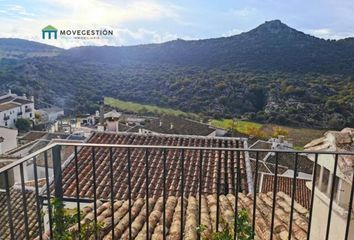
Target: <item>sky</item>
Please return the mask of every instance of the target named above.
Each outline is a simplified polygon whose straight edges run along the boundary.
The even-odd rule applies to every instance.
[[[19,38],[36,41],[65,48],[87,45],[112,45],[116,46],[152,43],[159,43],[180,38],[186,40],[212,38],[234,35],[251,30],[266,21],[278,19],[289,26],[309,34],[326,39],[337,39],[354,36],[354,0],[348,0],[198,0],[182,0],[176,1],[166,0],[49,0],[0,0],[0,38]],[[42,40],[41,29],[48,25],[54,25],[58,30],[93,29],[109,29],[114,31],[114,36],[98,39],[75,39],[71,38],[47,39]]]

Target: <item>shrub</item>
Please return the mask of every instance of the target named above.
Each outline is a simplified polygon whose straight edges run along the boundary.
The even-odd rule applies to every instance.
[[[207,228],[205,225],[198,226],[197,230],[201,235],[202,233],[202,239],[205,240],[233,240],[234,238],[234,224],[229,224],[225,219],[221,218],[221,223],[220,221],[222,231],[217,232],[213,232],[207,231],[206,232]],[[247,211],[245,210],[240,210],[238,214],[238,216],[236,220],[237,222],[237,231],[236,235],[238,240],[252,240],[253,238],[253,234],[252,227],[249,221]]]
[[[30,130],[32,126],[32,124],[30,120],[26,119],[24,119],[20,118],[19,120],[18,118],[15,124],[16,128],[20,131],[21,131],[25,132]]]
[[[94,234],[99,231],[102,227],[102,223],[87,222],[81,224],[80,232],[71,232],[67,230],[78,221],[77,210],[75,214],[71,214],[68,210],[64,208],[64,204],[57,198],[51,199],[52,213],[52,218],[53,220],[52,225],[52,229],[53,239],[58,240],[68,240],[81,239],[85,239],[89,240],[94,239]],[[82,212],[80,215],[81,216],[85,215]]]

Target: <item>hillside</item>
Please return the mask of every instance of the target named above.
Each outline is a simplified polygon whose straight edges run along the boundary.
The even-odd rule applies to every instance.
[[[336,41],[320,39],[295,30],[277,20],[267,22],[248,32],[229,37],[191,41],[177,40],[164,43],[124,47],[82,47],[64,50],[49,47],[38,43],[31,51],[22,44],[9,40],[0,49],[19,49],[24,55],[18,59],[0,59],[0,90],[11,88],[16,92],[34,95],[41,102],[48,102],[63,106],[70,112],[94,112],[105,95],[125,101],[129,101],[200,114],[216,118],[226,118],[243,117],[254,121],[304,127],[331,128],[340,128],[354,125],[354,42],[351,38]],[[49,52],[56,56],[42,57]],[[34,53],[40,53],[35,57],[28,57]]]
[[[254,71],[273,71],[305,73],[310,72],[314,72],[330,74],[354,74],[353,56],[354,52],[354,44],[350,41],[337,41],[320,39],[303,33],[289,27],[278,20],[267,22],[248,32],[229,37],[201,40],[185,41],[180,39],[160,44],[152,44],[124,47],[112,47],[108,46],[98,47],[80,47],[71,49],[65,52],[65,56],[73,60],[80,61],[87,61],[111,64],[112,63],[119,63],[123,64],[132,63],[140,63],[171,64],[181,66],[195,66],[211,68],[216,68],[238,69]]]
[[[0,59],[21,59],[33,57],[50,57],[59,55],[63,50],[59,48],[48,45],[26,40],[11,38],[0,38]]]

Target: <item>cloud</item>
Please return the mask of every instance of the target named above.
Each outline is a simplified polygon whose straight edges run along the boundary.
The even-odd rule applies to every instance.
[[[237,9],[232,9],[227,13],[230,15],[240,17],[247,17],[253,15],[255,15],[257,12],[256,8],[252,8],[246,7],[245,8]]]
[[[59,16],[63,12],[65,12],[65,20],[70,22],[72,24],[88,25],[111,24],[120,24],[128,22],[146,20],[148,21],[159,20],[163,18],[178,18],[178,12],[179,8],[177,6],[169,4],[163,4],[153,0],[139,0],[115,2],[114,5],[111,1],[88,0],[54,0],[49,3],[54,7],[59,9]]]
[[[180,13],[184,9],[176,5],[152,0],[111,1],[107,0],[54,0],[50,1],[39,0],[40,7],[36,8],[36,12],[32,13],[27,9],[33,6],[23,5],[6,4],[6,8],[7,15],[0,14],[0,20],[2,23],[0,26],[0,37],[5,37],[22,38],[42,42],[60,47],[67,48],[84,45],[129,45],[153,42],[158,43],[178,38],[177,34],[173,34],[168,32],[158,32],[146,26],[148,22],[158,22],[167,20],[176,22],[184,20],[180,17]],[[114,29],[114,36],[110,38],[106,38],[89,40],[71,39],[41,40],[41,29],[49,24],[61,29]],[[135,23],[139,23],[142,27],[134,28],[129,25]]]
[[[35,16],[35,14],[28,11],[27,10],[26,8],[21,5],[13,4],[4,4],[3,7],[5,9],[0,11],[3,13],[4,13],[4,15],[15,17],[17,16],[18,17],[24,16],[31,17]]]
[[[232,29],[222,35],[223,37],[227,37],[235,35],[237,35],[243,32],[243,30],[235,28],[236,29]]]
[[[305,31],[308,32],[310,34],[320,38],[327,39],[342,39],[344,38],[353,36],[353,32],[336,32],[331,29],[327,28],[320,28],[316,29],[312,29]]]

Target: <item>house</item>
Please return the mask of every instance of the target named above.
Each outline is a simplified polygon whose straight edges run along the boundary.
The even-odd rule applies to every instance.
[[[43,108],[36,111],[36,112],[40,114],[41,118],[41,122],[54,122],[59,118],[63,116],[64,116],[64,109],[58,107],[52,106],[54,107],[47,108]]]
[[[334,170],[335,155],[331,154],[322,154],[318,156],[318,161],[316,167],[315,185],[314,194],[314,199],[313,216],[327,216],[332,194],[332,188],[334,189],[333,196],[333,202],[331,223],[331,229],[329,239],[344,239],[348,218],[349,200],[352,193],[353,183],[353,177],[354,155],[338,155],[338,164],[335,175]],[[354,151],[354,128],[346,128],[341,131],[329,131],[325,133],[323,137],[312,141],[305,146],[305,150],[322,151],[336,151],[340,152],[347,151]],[[311,239],[324,239],[326,235],[327,217],[315,217],[312,221]],[[352,218],[350,220],[351,227],[349,229],[349,240],[354,240],[354,221],[352,212]],[[315,161],[316,156],[311,156],[310,160]],[[312,185],[308,183],[308,187],[311,189]],[[352,211],[354,208],[351,206]]]
[[[17,129],[13,129],[2,127],[0,125],[0,155],[3,154],[8,151],[17,147],[17,139],[18,131]]]
[[[127,170],[127,150],[117,148],[112,151],[113,160],[113,193],[111,189],[109,164],[110,158],[107,149],[98,147],[93,152],[91,147],[82,147],[76,158],[70,158],[64,163],[63,176],[64,196],[69,199],[75,198],[78,188],[80,197],[87,199],[93,199],[92,182],[93,170],[91,166],[95,158],[95,178],[96,188],[95,195],[99,200],[95,204],[81,203],[83,218],[82,222],[91,221],[95,213],[102,223],[99,235],[104,239],[112,239],[111,223],[112,217],[114,222],[113,230],[115,239],[127,239],[129,232],[128,210],[129,202],[129,196],[131,196],[132,239],[145,239],[148,233],[151,239],[162,239],[163,233],[163,213],[166,212],[166,232],[168,239],[179,239],[181,226],[183,229],[184,239],[197,239],[198,215],[198,209],[201,209],[201,224],[207,227],[207,231],[215,231],[215,225],[217,213],[217,201],[218,181],[220,185],[220,216],[227,222],[232,222],[234,217],[236,196],[237,193],[239,210],[245,210],[251,219],[254,201],[248,187],[246,155],[240,154],[240,173],[235,173],[237,156],[229,152],[208,150],[202,154],[202,179],[199,178],[199,154],[187,149],[183,156],[185,160],[184,171],[185,182],[182,190],[180,173],[182,156],[179,150],[168,150],[166,161],[167,179],[163,181],[163,170],[162,163],[165,156],[158,150],[150,150],[147,160],[149,172],[149,183],[145,179],[145,149],[131,149],[130,154],[131,168]],[[87,143],[112,144],[149,145],[197,147],[218,146],[229,148],[246,147],[246,139],[234,138],[216,138],[187,135],[142,134],[124,133],[94,133]],[[255,225],[257,239],[269,239],[270,235],[272,204],[273,192],[257,193],[257,201]],[[276,223],[274,235],[274,239],[286,239],[289,233],[288,228],[292,202],[288,194],[280,191],[276,194],[275,213]],[[305,239],[307,235],[308,221],[308,210],[295,201],[294,210],[295,218],[291,234],[294,239]],[[235,174],[240,176],[241,180],[240,192],[235,193]],[[166,206],[163,205],[163,182],[166,185]],[[217,163],[223,163],[221,166],[223,170],[219,180],[218,179]],[[127,179],[129,170],[131,171],[131,190],[128,189]],[[75,224],[69,228],[69,232],[78,232],[79,226]],[[75,159],[77,159],[78,173],[78,186],[75,175]],[[199,207],[199,198],[197,194],[201,186],[201,204]],[[146,215],[146,206],[149,206],[149,216]],[[147,194],[145,186],[148,186],[149,191]],[[76,204],[67,203],[75,208]],[[180,200],[183,193],[184,201]],[[180,218],[183,210],[183,219]],[[110,201],[112,195],[114,200]]]
[[[276,154],[271,150],[292,150],[293,148],[292,144],[284,140],[284,139],[281,135],[277,138],[272,138],[267,141],[263,140],[258,140],[251,145],[249,149],[262,149],[269,150],[269,152],[258,152],[258,160],[265,165],[265,168],[269,170],[265,173],[275,173]],[[295,155],[285,154],[279,154],[277,155],[278,161],[278,174],[285,176],[293,177],[295,166],[294,164],[295,160]],[[304,178],[310,179],[311,177],[314,165],[313,166],[313,161],[310,160],[306,154],[300,153],[302,154],[298,154],[298,160],[297,171],[298,175]],[[255,152],[250,152],[250,159],[255,162],[257,157]]]
[[[60,141],[65,142],[69,141],[73,143],[74,142],[82,142],[86,139],[83,135],[79,134],[52,133],[32,131],[23,136],[26,140],[23,144],[18,147],[11,150],[0,156],[0,168],[12,163],[12,162],[37,151],[43,148],[52,143]],[[37,169],[37,176],[39,179],[46,177],[45,168],[46,166],[44,154],[42,154],[36,157]],[[29,160],[23,165],[24,169],[24,181],[30,181],[34,179],[34,167],[33,160]],[[20,176],[20,170],[18,166],[12,169],[9,173],[9,185],[11,186],[15,184],[21,182]],[[53,173],[53,166],[52,151],[47,151],[47,162],[48,170],[50,177]],[[63,161],[71,155],[74,151],[74,147],[70,146],[62,148]],[[4,180],[3,175],[0,175],[0,189],[4,187]],[[31,139],[33,141],[28,141]]]
[[[113,110],[104,114],[105,128],[106,131],[115,132],[119,132],[119,122],[122,116],[123,115],[115,110]]]
[[[116,144],[141,145],[194,146],[224,146],[229,148],[239,146],[246,144],[246,139],[230,138],[214,138],[198,136],[184,135],[147,134],[94,132],[87,143]],[[93,183],[86,178],[92,175],[92,149],[89,147],[83,147],[78,154],[79,175],[80,183],[81,195],[89,198],[93,196],[90,187]],[[122,182],[128,175],[128,171],[125,170],[126,162],[118,160],[126,158],[126,149],[114,149],[114,155],[116,159],[114,163],[114,174],[116,177],[115,194],[118,199],[127,199],[128,195],[128,190],[126,184]],[[216,162],[225,159],[225,155],[221,155],[216,151],[204,153],[205,170],[207,173],[204,178],[203,192],[210,194],[216,193]],[[97,148],[95,152],[95,158],[100,160],[96,165],[98,171],[96,174],[99,185],[98,187],[97,196],[102,199],[109,198],[110,195],[106,188],[109,184],[107,176],[109,157],[106,153],[107,149]],[[144,175],[140,174],[143,169],[143,158],[144,152],[140,149],[131,149],[132,178],[133,184],[132,193],[132,197],[143,197],[145,192],[141,185],[144,180]],[[197,185],[195,179],[199,162],[196,156],[196,151],[189,151],[185,153],[185,177],[185,194],[190,195],[197,192]],[[170,175],[167,181],[169,187],[168,191],[170,195],[178,195],[179,191],[180,177],[178,171],[181,155],[181,151],[169,150],[167,164]],[[155,150],[150,152],[149,157],[150,160],[149,167],[155,169],[151,177],[152,181],[150,184],[151,193],[161,195],[162,183],[162,172],[161,163],[163,159],[162,153]],[[63,181],[66,187],[64,194],[68,197],[75,197],[75,180],[72,176],[75,174],[74,169],[75,162],[73,158],[68,160],[64,163],[63,176]],[[226,193],[235,191],[232,187],[235,175],[234,171],[235,165],[233,167],[229,158],[228,171],[222,176],[220,180],[225,188],[223,188]],[[241,173],[243,177],[241,183],[242,189],[245,193],[249,192],[246,175],[246,166],[244,157],[240,155]],[[233,156],[233,164],[236,164],[236,156]]]
[[[17,184],[10,188],[11,207],[11,211],[13,219],[15,219],[14,230],[15,239],[26,239],[26,234],[28,237],[28,239],[34,239],[38,236],[39,232],[39,227],[37,213],[37,208],[35,191],[34,187],[30,185],[27,181],[23,192],[21,188],[21,184]],[[5,207],[0,207],[0,223],[5,223],[4,225],[0,224],[0,233],[1,239],[11,239],[8,221],[9,221],[8,214],[8,209]],[[7,206],[7,197],[5,192],[0,192],[0,206]],[[26,230],[25,225],[26,221],[24,217],[25,208],[24,201],[26,204],[26,213],[28,225],[28,233]],[[44,186],[41,183],[40,186]]]
[[[139,128],[139,133],[149,133],[168,134],[191,135],[195,135],[212,137],[216,137],[216,129],[209,126],[209,125],[195,121],[179,117],[171,116],[163,116],[159,118],[155,118],[147,119]]]
[[[27,98],[26,95],[20,96],[13,94],[10,89],[7,94],[0,96],[0,126],[5,127],[13,128],[18,118],[22,118],[32,120],[34,119],[34,97]]]
[[[26,144],[34,141],[43,137],[48,133],[44,131],[29,131],[24,135],[18,138],[18,141],[20,145]]]
[[[278,188],[273,202],[273,188],[274,177],[273,173],[265,174],[258,183],[260,190],[254,199],[251,188],[254,171],[248,155],[247,139],[240,138],[212,137],[184,135],[120,133],[94,132],[87,142],[94,144],[106,144],[137,145],[141,147],[131,148],[128,154],[127,148],[113,148],[85,146],[78,148],[78,156],[62,154],[62,187],[66,207],[74,210],[78,205],[82,211],[82,223],[92,221],[95,214],[102,225],[98,232],[101,239],[112,239],[112,232],[115,239],[126,239],[129,229],[129,196],[131,199],[132,239],[145,239],[148,233],[150,239],[160,239],[165,228],[168,239],[180,238],[180,230],[182,229],[184,239],[197,239],[198,211],[201,211],[201,224],[207,227],[206,232],[216,231],[217,216],[227,222],[233,222],[236,202],[239,210],[246,211],[248,219],[251,223],[255,206],[255,231],[258,239],[264,240],[270,238],[270,230],[273,226],[273,239],[288,239],[289,234],[294,239],[307,239],[309,219],[309,191],[306,187],[307,179],[298,178],[294,202],[292,202],[292,178],[285,176],[278,176]],[[45,186],[40,191],[41,212],[44,216],[42,226],[48,236],[48,215]],[[183,151],[179,149],[166,150],[166,159],[162,149],[153,149],[148,146],[186,147]],[[228,148],[244,148],[247,150],[239,154],[233,150],[228,152]],[[76,223],[67,230],[77,232],[79,227]],[[6,221],[0,221],[0,228],[7,229]],[[164,185],[166,192],[166,206],[163,205]],[[204,151],[192,150],[193,147],[205,147]],[[222,147],[223,150],[206,149],[209,147]],[[289,226],[290,215],[293,218],[291,232]],[[83,201],[78,204],[74,202],[77,196]],[[275,221],[272,225],[273,206],[275,207],[274,216]],[[54,192],[54,181],[48,186]],[[238,159],[240,164],[240,171],[236,171]],[[39,154],[37,161],[40,168],[41,160]],[[90,203],[96,196],[97,200],[94,204]],[[163,229],[164,213],[166,225]],[[131,189],[127,184],[130,177]],[[269,168],[262,162],[262,168]],[[113,231],[111,230],[113,219]],[[219,216],[217,211],[219,205]]]

